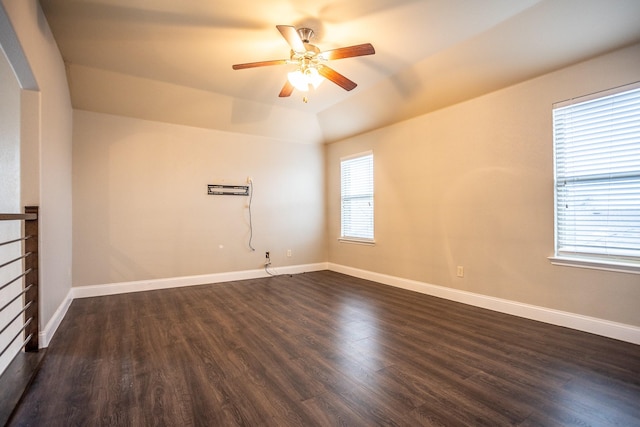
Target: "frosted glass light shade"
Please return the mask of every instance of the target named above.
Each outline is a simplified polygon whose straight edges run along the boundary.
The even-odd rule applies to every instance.
[[[305,73],[309,83],[316,89],[324,80],[324,79],[318,72],[316,68],[308,68]]]
[[[304,73],[300,70],[288,73],[288,79],[291,84],[297,89],[305,92],[309,90],[309,85],[312,85],[315,89],[321,84],[324,79],[318,72],[316,68],[307,68]]]
[[[300,70],[296,70],[296,71],[288,73],[288,79],[291,84],[297,89],[301,91],[308,91],[308,82],[306,77]]]

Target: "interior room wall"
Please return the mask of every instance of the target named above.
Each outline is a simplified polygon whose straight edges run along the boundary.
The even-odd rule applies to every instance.
[[[73,183],[74,201],[73,286],[94,285],[259,269],[263,268],[265,251],[270,251],[273,268],[322,262],[326,261],[324,186],[324,148],[320,145],[299,143],[92,112],[74,110]],[[207,184],[247,185],[248,176],[253,180],[253,197],[207,195]],[[248,206],[251,201],[251,222]],[[255,252],[249,248],[250,239]]]
[[[37,83],[37,88],[23,87],[23,100],[21,132],[29,138],[29,149],[24,152],[33,157],[27,160],[32,164],[36,164],[38,171],[29,170],[29,182],[39,185],[37,189],[31,188],[25,192],[29,195],[23,201],[40,205],[40,327],[44,328],[64,302],[71,288],[71,228],[72,224],[71,161],[72,111],[64,63],[38,1],[34,0],[2,0],[3,5],[15,31],[19,43]]]
[[[547,258],[554,253],[554,205],[552,123],[552,103],[640,80],[640,45],[636,45],[487,95],[395,125],[327,145],[328,254],[330,263],[475,293],[638,326],[640,322],[640,275],[551,265]],[[372,149],[374,154],[375,194],[375,247],[339,242],[340,215],[339,163],[341,157]],[[464,278],[456,277],[456,266],[464,266]]]
[[[7,213],[21,213],[20,197],[20,87],[9,62],[0,46],[0,92],[3,96],[0,96],[0,212]]]
[[[0,103],[0,213],[21,213],[20,196],[20,88],[12,69],[2,49],[0,48]],[[21,223],[0,221],[0,242],[12,240],[21,235]],[[13,263],[0,269],[0,286],[8,283],[21,273],[20,263]],[[22,283],[18,281],[0,290],[0,306],[3,307],[20,292]],[[19,256],[22,247],[18,244],[0,246],[0,265]],[[17,301],[0,312],[0,325],[7,325],[19,312],[21,308],[21,302]],[[14,321],[9,328],[0,334],[0,349],[4,349],[20,330],[21,324]],[[20,347],[21,342],[16,341],[6,352],[0,356],[0,373],[2,373]]]

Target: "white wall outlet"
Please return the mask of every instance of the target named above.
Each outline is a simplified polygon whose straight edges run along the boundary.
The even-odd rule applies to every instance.
[[[251,176],[247,176],[246,184],[247,182],[247,184],[252,183],[253,180]]]
[[[286,256],[288,257],[292,257],[292,250],[290,249],[289,248],[286,252]]]
[[[457,266],[456,275],[461,278],[464,277],[464,267],[462,266]]]

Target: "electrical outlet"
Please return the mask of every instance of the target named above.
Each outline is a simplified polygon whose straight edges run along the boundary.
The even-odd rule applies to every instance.
[[[249,184],[252,183],[253,180],[251,176],[247,176],[247,180],[245,181]]]
[[[268,251],[266,252],[265,253],[265,257],[268,261],[270,258],[270,252]]]
[[[286,253],[287,258],[288,257],[291,257],[292,255],[292,250],[290,249],[288,249]]]
[[[457,277],[461,277],[460,278],[464,277],[464,267],[462,266],[457,266],[457,272],[456,270]]]

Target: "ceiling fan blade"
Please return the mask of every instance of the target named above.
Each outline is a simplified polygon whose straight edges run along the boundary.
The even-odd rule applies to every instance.
[[[369,43],[364,44],[354,45],[354,46],[339,48],[322,52],[319,56],[320,56],[326,60],[333,60],[353,57],[369,55],[375,54],[375,48]]]
[[[349,91],[355,88],[357,84],[339,73],[331,68],[326,66],[322,66],[317,68],[320,75],[333,82],[344,89]]]
[[[276,25],[277,28],[290,46],[294,52],[299,53],[305,53],[306,49],[303,42],[300,37],[297,31],[294,26],[280,25]]]
[[[292,93],[294,89],[293,85],[287,80],[284,85],[279,95],[279,97],[289,97]]]
[[[264,66],[279,65],[287,64],[289,60],[282,59],[280,60],[274,60],[254,62],[249,63],[237,64],[232,65],[232,68],[235,70],[260,67]]]

